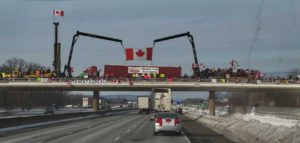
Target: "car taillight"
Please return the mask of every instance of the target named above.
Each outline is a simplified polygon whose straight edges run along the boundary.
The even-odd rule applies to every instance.
[[[179,124],[180,124],[180,122],[179,118],[175,118],[175,126]]]
[[[155,126],[156,125],[162,126],[162,118],[156,118],[155,122]]]

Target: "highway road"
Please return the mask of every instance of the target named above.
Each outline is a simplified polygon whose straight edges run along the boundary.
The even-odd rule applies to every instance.
[[[14,110],[16,111],[11,111],[7,112],[2,110],[2,112],[0,109],[0,119],[9,118],[23,117],[34,116],[45,115],[44,111],[46,110],[43,108],[36,108],[34,109],[29,110],[31,111],[24,110],[26,111],[22,111],[21,109]],[[61,107],[63,108],[56,109],[54,110],[54,114],[62,114],[71,113],[88,112],[93,112],[93,109],[91,108],[77,107],[79,108],[71,108]],[[121,106],[112,106],[112,110],[115,110],[127,108],[127,105],[124,105],[123,108],[118,108]]]
[[[136,111],[125,111],[121,112],[112,113],[103,117],[99,117],[91,119],[68,123],[48,126],[32,129],[27,130],[0,138],[0,143],[64,143],[68,142],[77,143],[94,143],[96,142],[107,143],[169,143],[167,142],[176,143],[190,143],[189,139],[184,134],[180,135],[167,134],[163,135],[153,136],[153,121],[149,121],[149,115],[142,115],[136,114]],[[189,135],[194,136],[197,134],[190,133],[194,130],[189,130]],[[193,137],[193,142],[197,142],[197,138]],[[190,124],[193,122],[185,119],[186,122]],[[210,136],[212,137],[216,137],[218,138],[223,136]],[[189,125],[188,127],[194,125]]]

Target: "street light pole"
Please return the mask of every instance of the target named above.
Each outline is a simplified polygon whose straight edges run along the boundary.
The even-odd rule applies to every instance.
[[[54,71],[58,77],[59,75],[60,77],[61,71],[60,72],[61,65],[61,52],[60,54],[61,48],[61,43],[58,43],[58,30],[59,22],[55,22],[53,23],[55,27],[54,48],[54,59],[53,63]]]

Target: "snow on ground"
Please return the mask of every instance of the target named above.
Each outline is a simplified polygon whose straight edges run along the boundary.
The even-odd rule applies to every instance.
[[[299,121],[293,120],[280,119],[273,117],[267,117],[269,116],[264,117],[255,115],[242,115],[218,116],[214,116],[206,115],[205,110],[204,112],[197,110],[190,110],[184,115],[190,118],[194,119],[202,124],[211,128],[236,142],[249,143],[270,143],[268,142],[277,143],[299,143],[300,139],[300,132]],[[222,112],[215,112],[218,113],[224,113]]]
[[[246,115],[238,114],[234,114],[234,117],[240,119],[247,121],[255,120],[261,122],[259,123],[264,123],[269,124],[275,126],[283,126],[288,127],[290,128],[294,126],[299,126],[300,128],[300,120],[286,119],[276,117],[268,115],[256,115],[252,113],[250,114],[244,114]],[[207,110],[199,110],[195,108],[189,108],[185,111],[187,112],[191,111],[194,112],[190,114],[201,115],[208,115],[209,113],[209,111]],[[224,111],[216,110],[216,116],[224,117],[229,115],[228,112]]]
[[[266,115],[265,116],[249,114],[247,114],[242,116],[242,119],[246,121],[256,120],[260,122],[261,123],[265,123],[270,124],[274,126],[285,126],[290,128],[294,126],[299,126],[300,128],[300,122],[299,120],[285,119],[280,118]]]

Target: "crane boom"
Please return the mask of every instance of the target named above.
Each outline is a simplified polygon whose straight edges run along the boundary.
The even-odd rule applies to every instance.
[[[85,36],[95,38],[106,40],[116,42],[120,42],[122,45],[122,40],[109,37],[102,36],[88,33],[77,31],[78,32],[74,35],[80,36],[78,35]]]
[[[72,55],[76,41],[78,40],[79,36],[84,36],[94,38],[106,40],[115,42],[119,42],[124,50],[124,47],[122,41],[122,40],[109,37],[102,36],[88,33],[77,31],[76,34],[74,34],[71,46],[70,53],[69,52],[68,62],[64,69],[63,75],[65,75],[66,70],[68,73],[68,77],[72,77],[71,67],[70,64],[71,66]]]
[[[199,77],[200,77],[200,68],[199,68],[197,55],[194,41],[193,36],[189,33],[191,32],[185,32],[187,33],[183,33],[174,35],[161,38],[157,39],[156,38],[153,42],[153,48],[155,45],[155,43],[164,41],[173,39],[182,37],[187,36],[192,47],[194,59],[196,65],[197,65],[194,69],[194,76]]]
[[[155,38],[154,43],[164,41],[173,39],[185,36],[189,36],[191,34],[188,32],[186,33],[184,33],[170,36],[161,38],[160,39],[156,39]]]

